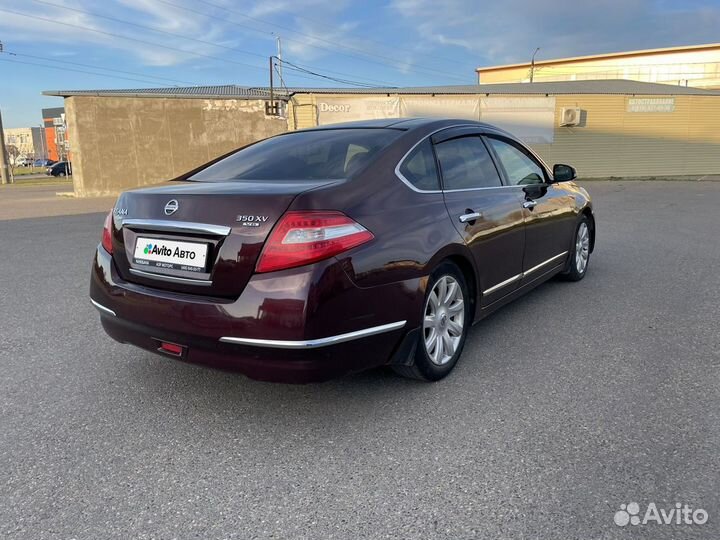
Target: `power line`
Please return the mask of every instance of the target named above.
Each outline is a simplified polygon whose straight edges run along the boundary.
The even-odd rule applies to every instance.
[[[305,41],[288,38],[283,38],[287,41],[298,43],[337,54],[358,59],[366,62],[385,66],[399,71],[398,63],[403,63],[394,58],[378,55],[374,55],[357,48],[345,45],[318,37],[306,35],[293,30],[292,31],[308,37],[312,40],[328,43],[332,48]],[[463,81],[467,81],[466,78],[438,70],[433,68],[420,66],[412,63],[405,63],[403,65],[416,68],[406,70],[420,74],[427,75],[441,75]],[[156,0],[158,2],[200,15],[204,17],[218,20],[244,28],[249,28],[231,20],[213,15],[165,0]],[[359,51],[363,56],[356,54],[338,51],[337,48]],[[239,12],[218,6],[224,10],[244,17],[245,15]],[[372,58],[381,58],[389,61],[390,63],[377,60],[373,60]],[[371,58],[365,58],[370,55]]]
[[[187,35],[170,32],[151,26],[144,25],[94,12],[45,1],[46,0],[33,0],[34,2],[54,7],[68,10],[132,26],[146,30],[204,44],[247,55],[265,59],[266,55],[228,46],[222,44],[196,38]],[[242,26],[244,28],[264,34],[267,33],[250,27]],[[370,79],[366,79],[386,86],[387,82]],[[353,76],[350,74],[339,72],[333,72],[329,70],[324,70],[335,74]]]
[[[408,52],[417,55],[417,51],[374,39],[356,32],[346,32],[347,36],[352,36],[386,47],[391,47],[396,50]],[[301,15],[280,7],[279,10],[289,14],[298,19],[302,19],[308,21],[318,24],[327,28],[334,28],[336,26],[322,21]],[[456,59],[439,56],[432,54],[422,54],[426,58],[434,58],[446,63],[449,62],[459,65],[467,66],[468,65]],[[264,24],[273,25],[283,29],[279,24],[267,21],[258,17],[252,17],[249,15],[243,15],[246,17]],[[209,2],[201,0],[196,0],[199,2],[221,8],[222,9],[227,9],[222,6],[218,6]],[[297,32],[295,29],[291,31]]]
[[[224,45],[192,37],[163,30],[155,27],[144,25],[118,18],[60,4],[57,4],[43,0],[32,0],[33,2],[85,14],[104,19],[132,26],[146,30],[196,42],[221,48],[235,52],[261,58],[266,59],[266,55]]]
[[[369,88],[374,88],[374,85],[369,85],[356,81],[346,80],[328,76],[305,69],[293,63],[286,60],[281,60],[281,62],[286,68],[291,70],[309,74],[313,76],[337,82],[344,84],[352,85],[361,86]]]
[[[149,79],[158,79],[158,80],[194,86],[198,86],[198,83],[145,74],[136,72],[107,68],[100,66],[69,61],[46,57],[14,52],[5,51],[7,55],[35,59],[66,64],[112,72],[133,75]]]
[[[219,57],[173,47],[109,32],[84,26],[28,14],[11,10],[0,8],[0,11],[28,18],[52,23],[54,25],[61,25],[93,32],[117,38],[136,42],[182,53],[226,62],[266,72],[266,68],[258,66],[235,61]]]
[[[65,71],[69,71],[118,79],[122,79],[137,82],[141,82],[147,84],[155,84],[153,85],[161,84],[156,81],[151,81],[119,76],[76,69],[33,62],[29,62],[4,58],[0,58],[0,61],[21,64],[43,67],[45,68]],[[177,85],[172,85],[164,84],[165,87],[172,87]]]
[[[294,28],[242,13],[230,9],[224,6],[203,0],[195,0],[196,2],[233,13],[250,20],[271,26],[284,29],[299,35],[315,39],[320,39],[315,36],[311,36],[299,31]],[[348,32],[347,35],[358,37],[385,47],[389,46],[396,50],[405,51],[415,54],[417,51],[393,45],[364,36]],[[299,19],[303,19],[320,24],[325,27],[330,28],[329,24],[281,9]],[[433,55],[425,54],[424,57],[429,58],[435,58],[443,62],[452,62],[459,65],[463,63],[456,60]],[[366,54],[364,50],[354,47],[347,47]],[[336,43],[326,40],[321,40],[334,45]]]

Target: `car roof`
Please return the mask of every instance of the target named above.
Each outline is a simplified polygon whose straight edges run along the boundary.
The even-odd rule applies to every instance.
[[[372,129],[385,128],[409,131],[418,129],[422,130],[433,129],[437,130],[442,128],[463,125],[473,125],[496,132],[510,134],[499,128],[490,124],[475,120],[454,118],[422,117],[415,118],[396,118],[364,120],[349,122],[322,125],[295,131],[295,133],[306,131],[318,131],[340,129],[359,129],[368,128]]]

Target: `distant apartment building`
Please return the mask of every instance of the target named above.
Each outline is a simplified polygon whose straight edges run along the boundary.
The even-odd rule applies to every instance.
[[[4,131],[6,148],[11,149],[10,155],[12,159],[16,158],[24,158],[39,159],[45,157],[45,144],[43,130],[39,127],[31,127],[27,128],[6,128]]]
[[[476,68],[479,84],[571,81],[621,79],[654,83],[659,83],[707,89],[720,89],[720,43],[623,52],[547,60],[543,59],[515,64],[485,67]],[[537,56],[542,56],[542,48]]]
[[[65,111],[63,107],[42,109],[43,123],[47,145],[47,158],[55,161],[70,160],[70,144],[65,117]]]

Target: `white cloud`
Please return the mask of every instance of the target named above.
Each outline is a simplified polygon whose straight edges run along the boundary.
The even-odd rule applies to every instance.
[[[193,52],[213,56],[222,56],[227,52],[211,45],[156,32],[110,20],[106,16],[184,36],[230,46],[237,45],[239,33],[231,30],[232,26],[223,22],[205,18],[197,14],[153,0],[123,0],[99,3],[88,0],[47,0],[53,4],[73,9],[66,9],[45,4],[17,3],[10,0],[0,0],[0,8],[23,14],[0,12],[0,28],[3,32],[3,39],[8,50],[18,43],[37,43],[60,44],[65,48],[75,47],[82,50],[91,47],[101,47],[113,50],[120,54],[130,54],[142,64],[152,66],[168,66],[199,59]],[[185,5],[193,10],[198,5],[186,0]],[[182,5],[183,0],[173,0],[173,2]],[[132,39],[123,39],[112,34],[124,36]]]
[[[653,0],[599,0],[591,2],[560,0],[506,0],[502,2],[480,2],[476,0],[446,0],[441,7],[435,0],[391,0],[391,9],[402,18],[406,27],[415,29],[419,38],[439,44],[456,46],[477,55],[478,62],[487,64],[528,61],[535,48],[541,47],[540,57],[548,58],[717,41],[717,30],[720,26],[720,5],[715,1],[674,5]]]

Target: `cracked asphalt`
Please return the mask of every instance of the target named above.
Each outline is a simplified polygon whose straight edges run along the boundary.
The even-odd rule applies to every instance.
[[[599,237],[586,278],[578,283],[550,281],[473,328],[461,362],[451,376],[435,385],[404,380],[380,369],[317,385],[291,386],[255,382],[238,375],[182,364],[111,341],[103,332],[87,295],[91,255],[100,237],[103,213],[0,221],[0,537],[7,539],[157,539],[176,538],[381,539],[545,538],[550,539],[719,538],[720,530],[720,195],[719,182],[587,182],[595,203]],[[708,511],[705,525],[614,525],[613,515],[629,502],[669,509],[677,502]]]

